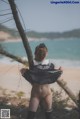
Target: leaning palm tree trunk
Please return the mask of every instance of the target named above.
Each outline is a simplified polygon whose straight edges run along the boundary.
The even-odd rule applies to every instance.
[[[63,89],[69,96],[73,101],[73,103],[74,101],[77,106],[78,106],[78,104],[76,96],[74,94],[69,88],[63,80],[57,80],[57,82]]]
[[[8,0],[9,3],[11,8],[14,19],[18,30],[22,39],[24,47],[26,51],[26,53],[28,57],[29,67],[32,67],[33,65],[33,58],[30,46],[29,45],[28,40],[25,33],[23,28],[19,19],[17,10],[16,5],[14,2],[14,0]]]

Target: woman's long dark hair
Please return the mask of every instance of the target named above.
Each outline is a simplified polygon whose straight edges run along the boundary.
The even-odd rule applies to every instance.
[[[45,58],[48,51],[48,50],[45,44],[43,43],[42,43],[36,47],[35,50],[35,60],[37,61],[41,61]]]

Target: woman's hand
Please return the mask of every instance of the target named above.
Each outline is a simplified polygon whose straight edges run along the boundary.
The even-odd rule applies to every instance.
[[[20,71],[23,76],[26,71],[25,67],[24,69],[23,67]]]
[[[60,65],[59,70],[63,71],[62,67]]]

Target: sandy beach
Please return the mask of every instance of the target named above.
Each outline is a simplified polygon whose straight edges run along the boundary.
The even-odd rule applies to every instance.
[[[31,84],[28,82],[21,76],[20,71],[20,70],[23,66],[24,65],[18,63],[16,64],[15,64],[11,63],[13,64],[8,64],[0,63],[0,87],[4,88],[2,89],[7,89],[8,93],[10,91],[17,91],[15,92],[19,91],[23,91],[25,94],[27,98],[29,98],[31,89]],[[60,79],[64,79],[64,80],[67,84],[68,87],[72,90],[75,95],[77,95],[80,89],[80,69],[78,68],[63,68],[63,73],[61,77],[60,78]],[[51,88],[53,88],[56,92],[56,90],[60,90],[60,86],[56,83],[52,84],[51,83]]]

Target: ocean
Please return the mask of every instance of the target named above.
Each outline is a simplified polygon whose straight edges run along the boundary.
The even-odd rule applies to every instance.
[[[51,40],[53,39],[47,39],[39,40],[29,41],[32,51],[32,52],[34,56],[34,51],[36,46],[41,43],[45,43],[48,49],[48,54],[47,59],[48,59],[52,62],[57,66],[69,67],[73,67],[80,68],[80,39],[78,38],[69,38],[63,39],[63,38],[61,39],[57,39]],[[26,53],[22,43],[22,41],[18,41],[20,42],[2,42],[0,43],[5,49],[6,50],[10,53],[15,54],[13,55],[18,55],[18,56],[26,58],[24,57],[26,57]],[[10,63],[11,59],[10,61],[8,58],[0,56],[0,62]]]

